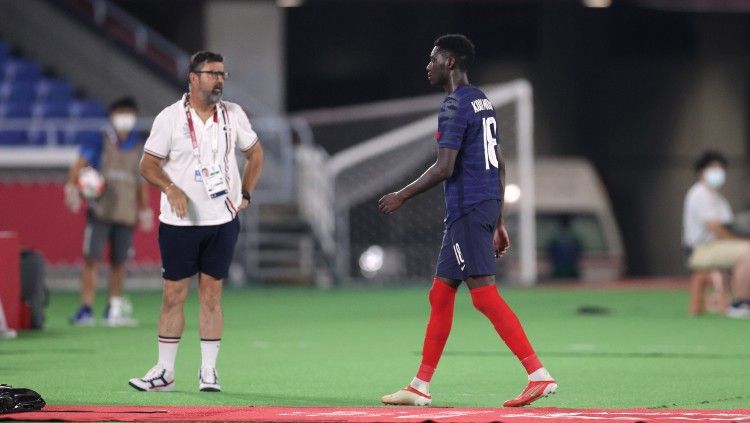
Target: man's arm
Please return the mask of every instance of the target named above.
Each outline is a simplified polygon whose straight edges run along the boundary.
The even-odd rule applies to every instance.
[[[254,190],[260,177],[264,161],[264,153],[260,141],[257,141],[254,145],[245,152],[246,163],[245,164],[242,177],[242,191],[246,191],[251,194]],[[239,209],[247,208],[250,204],[249,200],[243,199]]]
[[[150,183],[166,194],[169,203],[172,209],[179,218],[184,218],[187,214],[187,198],[183,191],[170,180],[169,176],[162,170],[162,159],[146,152],[144,153],[140,162],[139,169],[143,177]]]
[[[495,145],[495,152],[498,162],[498,172],[500,200],[500,204],[499,213],[494,234],[493,235],[493,245],[496,258],[504,255],[510,247],[510,240],[504,225],[504,212],[503,214],[504,198],[505,172],[505,164],[504,159],[500,153],[499,146]]]
[[[451,177],[454,168],[458,150],[447,148],[439,148],[436,162],[431,165],[421,176],[397,192],[390,193],[380,198],[378,205],[381,212],[385,214],[390,214],[399,208],[409,199],[437,185],[447,179]]]
[[[82,168],[88,165],[87,161],[83,156],[79,155],[76,160],[71,166],[68,173],[68,178],[64,188],[64,199],[66,205],[71,212],[76,213],[80,210],[81,200],[77,186],[77,181]]]
[[[740,238],[735,233],[730,230],[723,224],[717,221],[707,221],[705,224],[708,229],[719,239],[735,239]]]

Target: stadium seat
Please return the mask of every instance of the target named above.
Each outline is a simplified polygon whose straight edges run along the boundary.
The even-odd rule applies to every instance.
[[[99,141],[102,137],[102,131],[78,131],[73,134],[72,138],[68,138],[67,143],[71,143],[77,145],[94,143]]]
[[[32,103],[25,101],[14,102],[0,103],[0,118],[30,118],[31,116]]]
[[[46,101],[48,102],[53,101],[58,102],[71,100],[73,96],[73,88],[67,81],[61,80],[42,79],[36,83],[35,90],[36,88],[36,101]]]
[[[32,107],[32,116],[36,118],[64,118],[69,116],[70,101],[45,101],[36,103]]]
[[[77,118],[87,118],[106,117],[107,113],[106,108],[99,101],[93,100],[79,100],[71,102],[69,113],[70,117]]]
[[[32,103],[36,97],[36,90],[35,83],[31,82],[20,81],[18,82],[6,82],[0,85],[0,102],[25,102]]]
[[[24,131],[8,130],[0,130],[0,146],[10,146],[21,145],[26,144],[26,135]]]
[[[35,82],[41,78],[41,71],[35,62],[27,59],[15,58],[9,58],[4,65],[4,80],[18,82],[20,81]]]

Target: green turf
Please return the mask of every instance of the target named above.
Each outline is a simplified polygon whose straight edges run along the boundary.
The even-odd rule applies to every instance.
[[[197,300],[193,291],[187,303],[187,323],[178,354],[175,393],[139,393],[128,387],[127,379],[142,375],[156,361],[156,326],[160,293],[130,294],[140,326],[136,328],[73,328],[66,323],[78,300],[73,294],[53,294],[48,311],[48,327],[41,332],[23,332],[15,341],[0,341],[0,382],[37,389],[50,404],[153,405],[219,405],[376,406],[381,395],[405,386],[417,369],[428,309],[426,287],[417,289],[315,291],[311,290],[227,290],[223,296],[226,324],[218,365],[224,393],[198,393],[197,374],[200,362],[197,328]],[[750,359],[750,321],[732,320],[718,316],[691,318],[686,315],[687,294],[675,291],[590,291],[557,289],[503,290],[505,297],[518,314],[541,359],[561,384],[557,395],[536,403],[540,406],[593,407],[746,408],[750,402],[746,389]],[[474,309],[464,287],[458,296],[453,330],[431,388],[435,406],[496,406],[516,395],[525,384],[524,370],[497,337],[488,321]],[[582,315],[575,312],[583,304],[608,308],[610,313]]]

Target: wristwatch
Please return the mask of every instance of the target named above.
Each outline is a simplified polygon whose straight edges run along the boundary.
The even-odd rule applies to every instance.
[[[251,201],[251,196],[249,192],[243,190],[241,193],[243,199],[248,201],[249,204]]]

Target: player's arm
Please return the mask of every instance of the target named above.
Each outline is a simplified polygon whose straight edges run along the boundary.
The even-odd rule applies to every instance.
[[[505,254],[510,247],[510,240],[504,225],[504,215],[503,211],[504,201],[505,169],[505,164],[503,156],[500,154],[500,150],[498,146],[495,146],[495,152],[498,162],[498,173],[500,200],[499,214],[493,236],[493,246],[496,258]]]
[[[436,162],[431,165],[421,176],[397,192],[393,192],[386,195],[381,198],[378,203],[380,211],[386,214],[390,214],[399,208],[408,200],[413,197],[434,187],[452,176],[458,151],[450,148],[439,148]]]
[[[261,174],[264,161],[264,152],[259,140],[250,148],[244,152],[246,160],[242,176],[242,191],[252,194],[256,186]],[[250,201],[243,198],[240,208],[244,208],[249,207]]]

